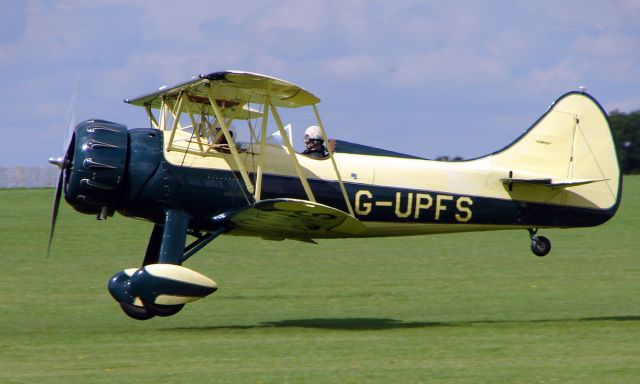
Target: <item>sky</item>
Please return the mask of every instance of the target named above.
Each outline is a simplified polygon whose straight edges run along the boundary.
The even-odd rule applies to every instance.
[[[377,0],[277,1],[170,1],[80,0],[36,1],[0,0],[0,104],[4,113],[0,123],[0,166],[45,166],[49,157],[62,155],[71,106],[76,105],[75,122],[97,117],[135,127],[150,126],[143,109],[126,104],[122,100],[187,80],[193,75],[231,69],[256,72],[284,79],[310,91],[322,100],[319,108],[328,136],[428,158],[444,155],[472,158],[500,149],[521,135],[560,95],[584,85],[608,112],[615,110],[626,112],[640,109],[640,0],[578,1],[429,1]],[[294,126],[294,135],[303,131],[304,127]],[[70,102],[77,88],[77,103]]]

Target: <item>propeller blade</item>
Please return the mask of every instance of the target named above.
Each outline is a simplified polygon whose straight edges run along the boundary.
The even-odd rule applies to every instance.
[[[80,67],[77,67],[76,70],[73,90],[72,95],[69,106],[67,124],[67,130],[63,150],[68,151],[69,146],[73,133],[76,122],[77,103],[78,99],[79,89],[80,71]]]
[[[51,217],[50,229],[48,239],[48,244],[46,257],[49,258],[51,247],[55,229],[60,202],[62,193],[64,174],[64,167],[61,163],[60,169],[61,168],[59,175],[55,193],[54,198]]]
[[[68,112],[67,125],[67,130],[65,138],[62,157],[50,158],[48,162],[59,167],[60,171],[54,196],[54,200],[52,208],[51,219],[46,257],[49,258],[53,238],[62,194],[64,190],[66,169],[69,165],[71,157],[73,153],[73,148],[71,148],[76,120],[77,103],[79,90],[80,67],[77,67],[76,70],[73,90]]]

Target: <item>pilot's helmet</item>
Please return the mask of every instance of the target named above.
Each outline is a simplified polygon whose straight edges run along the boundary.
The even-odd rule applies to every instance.
[[[305,136],[309,138],[311,140],[318,140],[322,141],[323,139],[321,130],[319,126],[309,126],[305,131]]]

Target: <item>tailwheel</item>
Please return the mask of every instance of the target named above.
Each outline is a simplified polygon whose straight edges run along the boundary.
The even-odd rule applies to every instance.
[[[537,229],[529,229],[530,236],[531,240],[531,249],[534,254],[540,257],[544,257],[550,252],[551,248],[551,243],[549,239],[543,236],[537,236]]]

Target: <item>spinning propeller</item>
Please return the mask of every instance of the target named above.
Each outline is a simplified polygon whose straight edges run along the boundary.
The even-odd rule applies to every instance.
[[[67,132],[65,138],[63,149],[63,157],[49,158],[49,163],[58,166],[60,170],[57,182],[51,216],[51,221],[48,239],[47,254],[47,258],[49,257],[57,219],[62,192],[67,181],[66,172],[70,164],[73,153],[73,133],[76,117],[77,103],[77,99],[79,88],[79,68],[77,68],[73,91],[68,113],[67,126]]]

